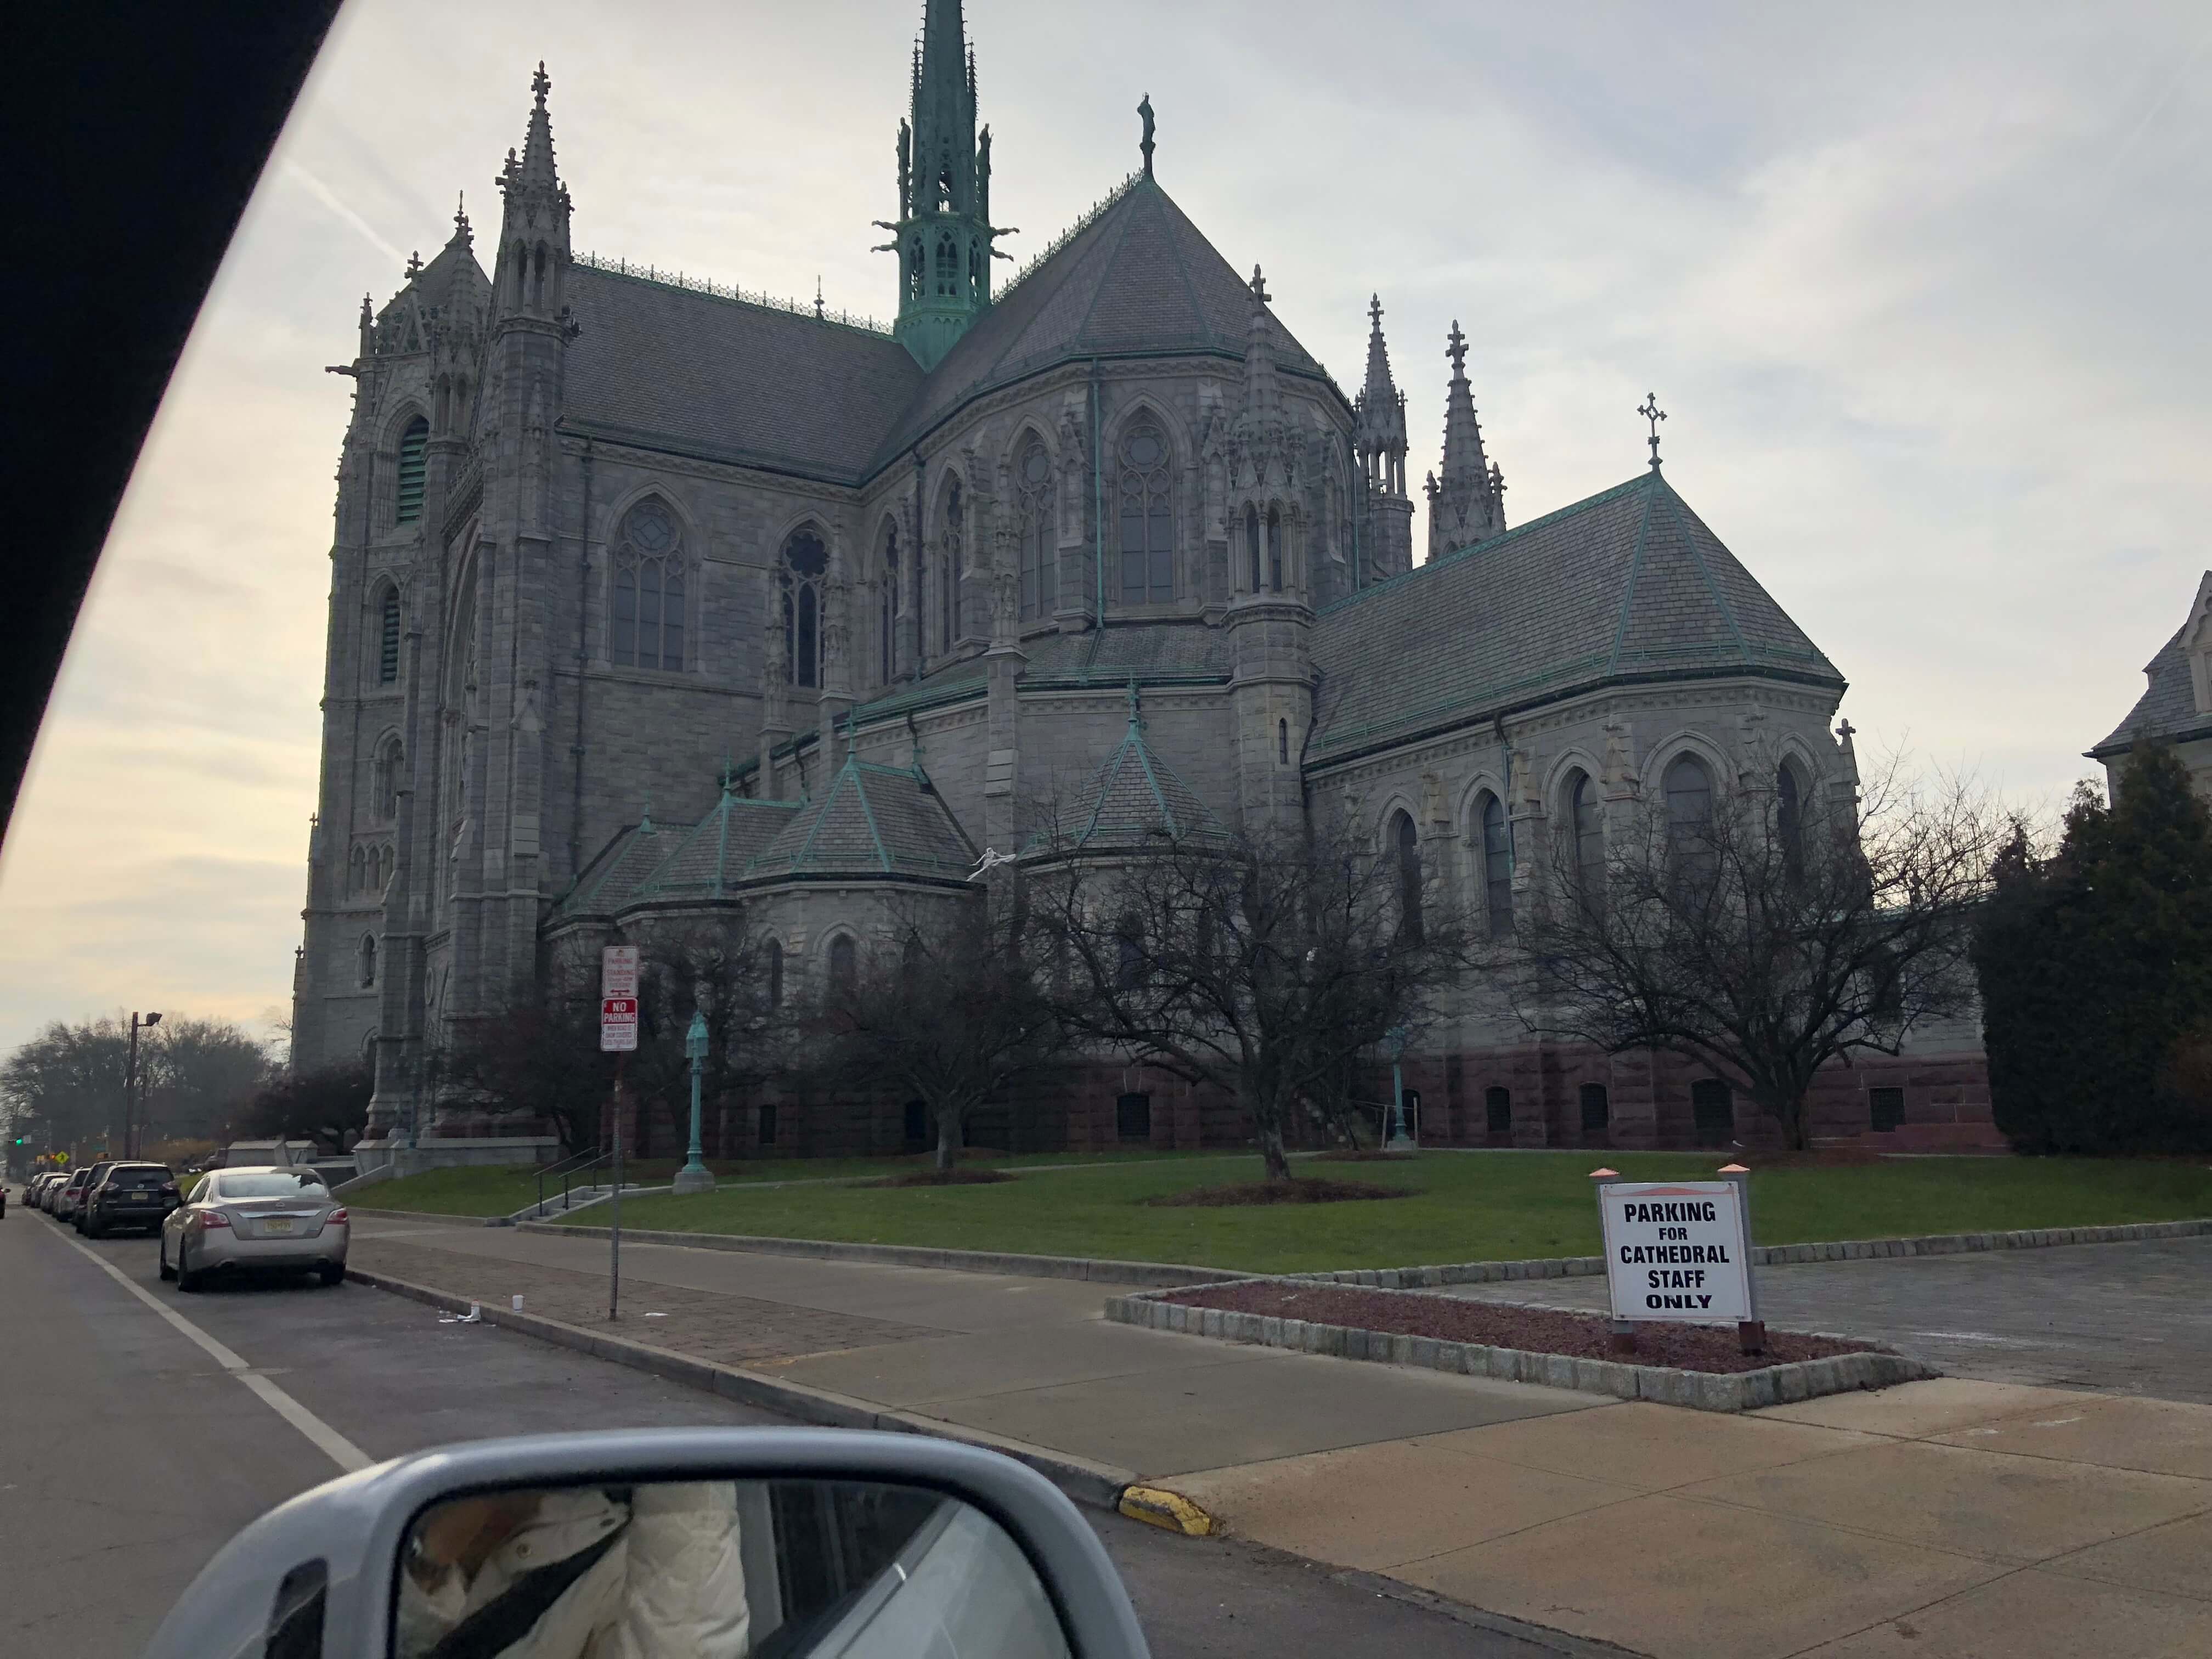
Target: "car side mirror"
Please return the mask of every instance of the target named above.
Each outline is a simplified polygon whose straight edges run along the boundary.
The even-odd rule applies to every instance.
[[[415,1454],[341,1477],[289,1500],[238,1534],[185,1589],[146,1649],[148,1658],[446,1659],[450,1656],[603,1651],[879,1659],[921,1653],[964,1659],[1147,1659],[1146,1642],[1100,1540],[1065,1496],[1027,1467],[981,1449],[906,1434],[807,1429],[673,1429],[595,1431],[471,1443]]]

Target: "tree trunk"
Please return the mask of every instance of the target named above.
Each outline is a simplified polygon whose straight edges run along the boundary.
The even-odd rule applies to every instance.
[[[963,1114],[957,1105],[947,1104],[939,1107],[937,1113],[939,1132],[934,1166],[939,1175],[947,1175],[955,1169],[963,1146]]]
[[[1778,1099],[1771,1103],[1771,1110],[1783,1130],[1785,1145],[1790,1150],[1802,1152],[1809,1150],[1809,1125],[1803,1091],[1787,1097]]]
[[[1286,1158],[1279,1121],[1271,1115],[1256,1123],[1258,1141],[1264,1162],[1267,1179],[1270,1181],[1288,1181],[1293,1178]]]

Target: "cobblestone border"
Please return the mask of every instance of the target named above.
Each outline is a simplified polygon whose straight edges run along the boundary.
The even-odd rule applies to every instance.
[[[2212,1234],[2212,1218],[2177,1221],[2088,1227],[1921,1236],[1753,1247],[1750,1254],[1753,1267],[1772,1267],[1852,1260],[1913,1257],[2199,1237]],[[1384,1289],[1415,1289],[1460,1284],[1601,1275],[1605,1268],[1601,1255],[1468,1262],[1386,1269],[1339,1270],[1280,1275],[1284,1278]]]
[[[1109,1298],[1103,1311],[1107,1320],[1149,1328],[1363,1361],[1392,1364],[1715,1412],[1733,1413],[1942,1376],[1936,1367],[1893,1353],[1862,1352],[1724,1375],[1589,1358],[1383,1332],[1167,1302],[1156,1291]],[[1833,1333],[1806,1333],[1844,1342],[1864,1340]],[[1487,1304],[1537,1308],[1542,1304],[1491,1303]],[[1245,1282],[1280,1283],[1282,1279],[1248,1279]],[[1283,1276],[1310,1282],[1322,1275]],[[1386,1294],[1413,1293],[1373,1285]]]

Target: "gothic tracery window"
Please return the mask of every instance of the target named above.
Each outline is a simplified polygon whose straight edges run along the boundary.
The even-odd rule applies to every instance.
[[[1785,762],[1778,769],[1777,779],[1777,801],[1776,824],[1786,873],[1794,878],[1802,875],[1803,867],[1802,803],[1796,769]]]
[[[895,677],[896,624],[900,578],[898,537],[896,522],[885,526],[880,586],[879,620],[879,676],[881,684],[888,685]]]
[[[377,749],[373,766],[372,788],[374,810],[379,821],[389,823],[397,820],[398,796],[404,769],[404,746],[397,732],[387,735]]]
[[[1493,939],[1507,938],[1513,932],[1512,852],[1510,826],[1503,804],[1495,794],[1484,793],[1479,811],[1483,878],[1489,936]]]
[[[1269,585],[1270,592],[1282,592],[1284,585],[1284,555],[1282,520],[1279,508],[1271,507],[1267,523]]]
[[[1147,421],[1133,425],[1120,441],[1120,489],[1121,602],[1132,605],[1173,599],[1173,515],[1170,482],[1170,452],[1160,428]]]
[[[1024,453],[1019,468],[1019,496],[1022,539],[1020,557],[1019,613],[1024,620],[1050,617],[1056,605],[1055,501],[1052,462],[1042,442],[1033,440]]]
[[[940,584],[943,608],[943,647],[949,653],[959,636],[961,623],[961,595],[964,562],[964,497],[961,481],[955,476],[946,494],[941,532],[943,551],[943,579]]]
[[[1248,505],[1245,516],[1245,538],[1249,557],[1249,591],[1257,593],[1262,590],[1262,546],[1259,517],[1255,507]]]
[[[1401,811],[1394,818],[1390,835],[1399,888],[1401,937],[1417,943],[1424,937],[1423,898],[1423,877],[1418,828],[1409,814]]]
[[[1573,866],[1577,887],[1584,901],[1594,907],[1602,903],[1605,884],[1605,854],[1601,813],[1596,788],[1587,774],[1577,773],[1570,790],[1569,806],[1573,846]]]
[[[648,499],[633,507],[623,520],[614,550],[614,582],[611,617],[610,658],[616,665],[672,671],[684,669],[687,589],[679,528],[667,507]]]
[[[821,623],[823,580],[827,568],[828,550],[819,532],[811,526],[801,526],[787,538],[782,549],[781,574],[785,639],[786,676],[788,682],[802,688],[817,688],[822,682]]]

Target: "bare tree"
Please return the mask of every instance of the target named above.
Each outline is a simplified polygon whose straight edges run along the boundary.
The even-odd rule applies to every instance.
[[[1757,791],[1715,793],[1707,805],[1641,801],[1608,826],[1602,866],[1580,864],[1572,837],[1560,836],[1541,869],[1539,901],[1490,962],[1525,1028],[1541,1038],[1591,1043],[1609,1052],[1652,1048],[1676,1053],[1741,1079],[1759,1108],[1778,1121],[1790,1147],[1808,1145],[1806,1097],[1820,1068],[1861,1050],[1894,1054],[1916,1028],[1972,1008],[1972,982],[1965,952],[1972,913],[1987,890],[1990,865],[2007,824],[1984,798],[1955,778],[1915,785],[1893,761],[1854,795],[1841,792],[1789,805]]]
[[[1325,1109],[1343,1095],[1353,1066],[1395,1031],[1414,1034],[1432,1020],[1468,959],[1459,917],[1428,899],[1398,860],[1339,830],[1169,837],[1110,860],[1089,860],[1065,840],[1034,878],[1035,908],[1057,951],[1056,992],[1066,1024],[1091,1044],[1232,1094],[1254,1132],[1269,1180],[1289,1180],[1285,1129],[1302,1103]]]
[[[704,1014],[708,1030],[708,1051],[702,1066],[702,1110],[714,1111],[736,1091],[779,1075],[787,1065],[791,1023],[776,1005],[767,940],[740,917],[656,934],[641,942],[649,986],[641,1009],[641,1045],[626,1070],[627,1086],[644,1110],[655,1111],[668,1122],[678,1150],[688,1143],[690,1076],[686,1040],[694,1012]]]
[[[1064,1052],[1065,1038],[1056,1007],[1040,981],[1026,902],[1018,877],[1007,875],[953,903],[893,908],[888,936],[842,955],[833,949],[828,981],[819,990],[815,1019],[822,1068],[834,1083],[871,1091],[891,1085],[927,1105],[937,1129],[935,1167],[941,1175],[954,1170],[964,1142],[967,1120],[976,1108],[1035,1078]]]
[[[432,1056],[427,1084],[440,1097],[472,1101],[496,1117],[540,1117],[551,1121],[567,1154],[598,1146],[603,1115],[611,1097],[613,1058],[599,1051],[597,977],[556,969],[548,974],[542,1000],[471,1024],[451,1047]]]

